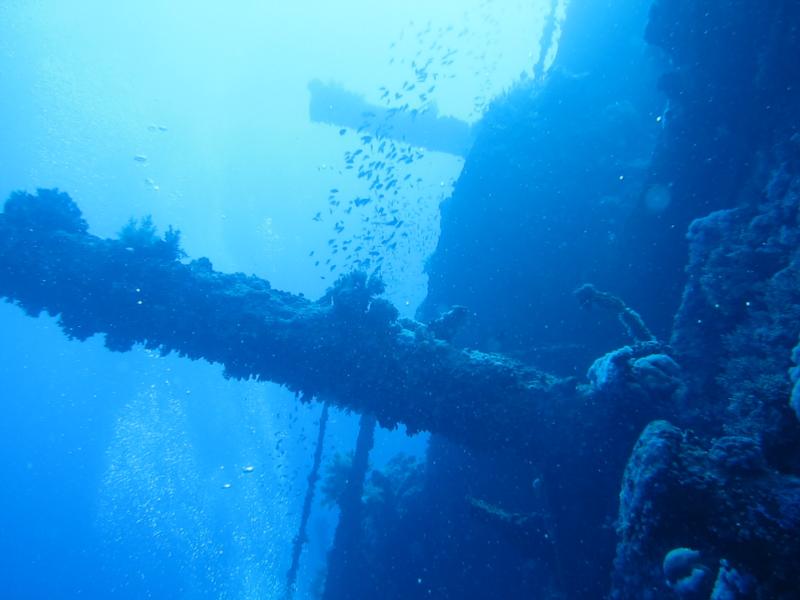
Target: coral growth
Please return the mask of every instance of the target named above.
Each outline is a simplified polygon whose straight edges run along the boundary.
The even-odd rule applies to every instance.
[[[655,338],[648,328],[639,314],[628,306],[622,299],[607,292],[601,291],[591,284],[585,284],[574,290],[574,295],[583,308],[588,309],[594,306],[604,309],[616,315],[623,326],[629,338],[635,342],[655,341]]]
[[[503,356],[461,350],[424,333],[421,323],[408,328],[397,319],[397,309],[379,295],[384,289],[379,279],[357,272],[343,276],[319,302],[273,289],[268,282],[250,275],[216,273],[208,260],[180,261],[177,231],[160,240],[150,219],[131,223],[122,231],[122,239],[102,239],[89,234],[69,220],[70,231],[29,227],[36,219],[35,206],[44,211],[42,222],[51,222],[50,203],[39,203],[20,214],[20,195],[9,200],[12,218],[4,213],[0,223],[0,293],[34,315],[44,310],[59,317],[59,324],[69,336],[80,339],[104,332],[108,349],[124,351],[138,344],[163,352],[222,363],[229,377],[272,380],[309,399],[324,395],[338,405],[374,415],[388,428],[404,422],[410,431],[436,430],[471,445],[530,447],[532,430],[568,425],[541,418],[554,404],[554,396],[566,402],[576,401],[574,385]],[[81,214],[67,195],[57,195],[57,216]]]
[[[21,228],[32,230],[62,231],[77,234],[87,233],[88,226],[80,210],[67,194],[55,189],[40,189],[33,195],[23,192],[14,192],[5,203],[3,218]]]
[[[786,598],[800,586],[800,575],[796,568],[796,558],[800,552],[800,479],[778,473],[768,468],[753,443],[727,439],[718,440],[709,448],[691,435],[663,421],[650,423],[640,437],[626,469],[621,492],[613,598],[668,597],[668,589],[677,587],[679,578],[673,574],[672,564],[692,563],[683,577],[691,577],[695,567],[709,569],[724,559],[729,567],[750,574],[758,584],[761,598]],[[697,550],[696,561],[666,561],[665,557],[673,548],[692,548]],[[699,574],[688,581],[704,591],[706,599],[712,580]],[[718,590],[730,584],[718,583]]]
[[[790,377],[793,385],[791,394],[790,403],[791,407],[794,411],[798,419],[800,419],[800,342],[793,348],[792,357],[795,365],[790,370]]]
[[[761,438],[766,458],[783,470],[800,468],[800,428],[787,401],[792,392],[788,371],[791,366],[791,353],[800,329],[800,172],[785,158],[759,178],[760,188],[754,183],[742,197],[744,203],[739,208],[716,212],[693,223],[689,231],[690,251],[688,279],[681,306],[676,318],[672,344],[691,381],[698,409],[710,414],[719,432]]]
[[[184,253],[180,246],[180,231],[174,229],[170,226],[166,232],[163,239],[158,236],[157,229],[153,223],[152,217],[148,215],[140,220],[132,219],[125,225],[119,233],[119,240],[130,250],[143,253],[155,258],[160,258],[167,261],[172,261],[184,257]]]

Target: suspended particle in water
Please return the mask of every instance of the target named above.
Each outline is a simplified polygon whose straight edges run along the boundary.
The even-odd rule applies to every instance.
[[[658,184],[654,184],[646,191],[644,199],[645,207],[650,211],[657,214],[661,213],[667,209],[671,203],[671,194],[669,190],[666,186]]]

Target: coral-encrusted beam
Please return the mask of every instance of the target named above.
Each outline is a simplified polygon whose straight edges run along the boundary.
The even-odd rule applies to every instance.
[[[35,317],[43,311],[57,316],[66,335],[80,340],[102,332],[110,349],[124,351],[136,344],[222,364],[230,377],[269,380],[283,385],[306,398],[323,397],[344,408],[375,415],[382,426],[406,425],[410,431],[428,430],[475,447],[503,447],[527,453],[539,451],[558,434],[552,430],[569,427],[570,404],[581,403],[573,385],[502,356],[458,349],[438,338],[423,324],[398,318],[395,308],[377,295],[383,290],[381,284],[357,272],[344,277],[318,302],[271,288],[268,282],[258,277],[215,272],[207,258],[187,262],[179,248],[177,232],[170,230],[164,238],[157,237],[150,221],[131,222],[115,240],[92,236],[74,201],[56,190],[39,190],[36,195],[14,193],[0,215],[0,294]]]

